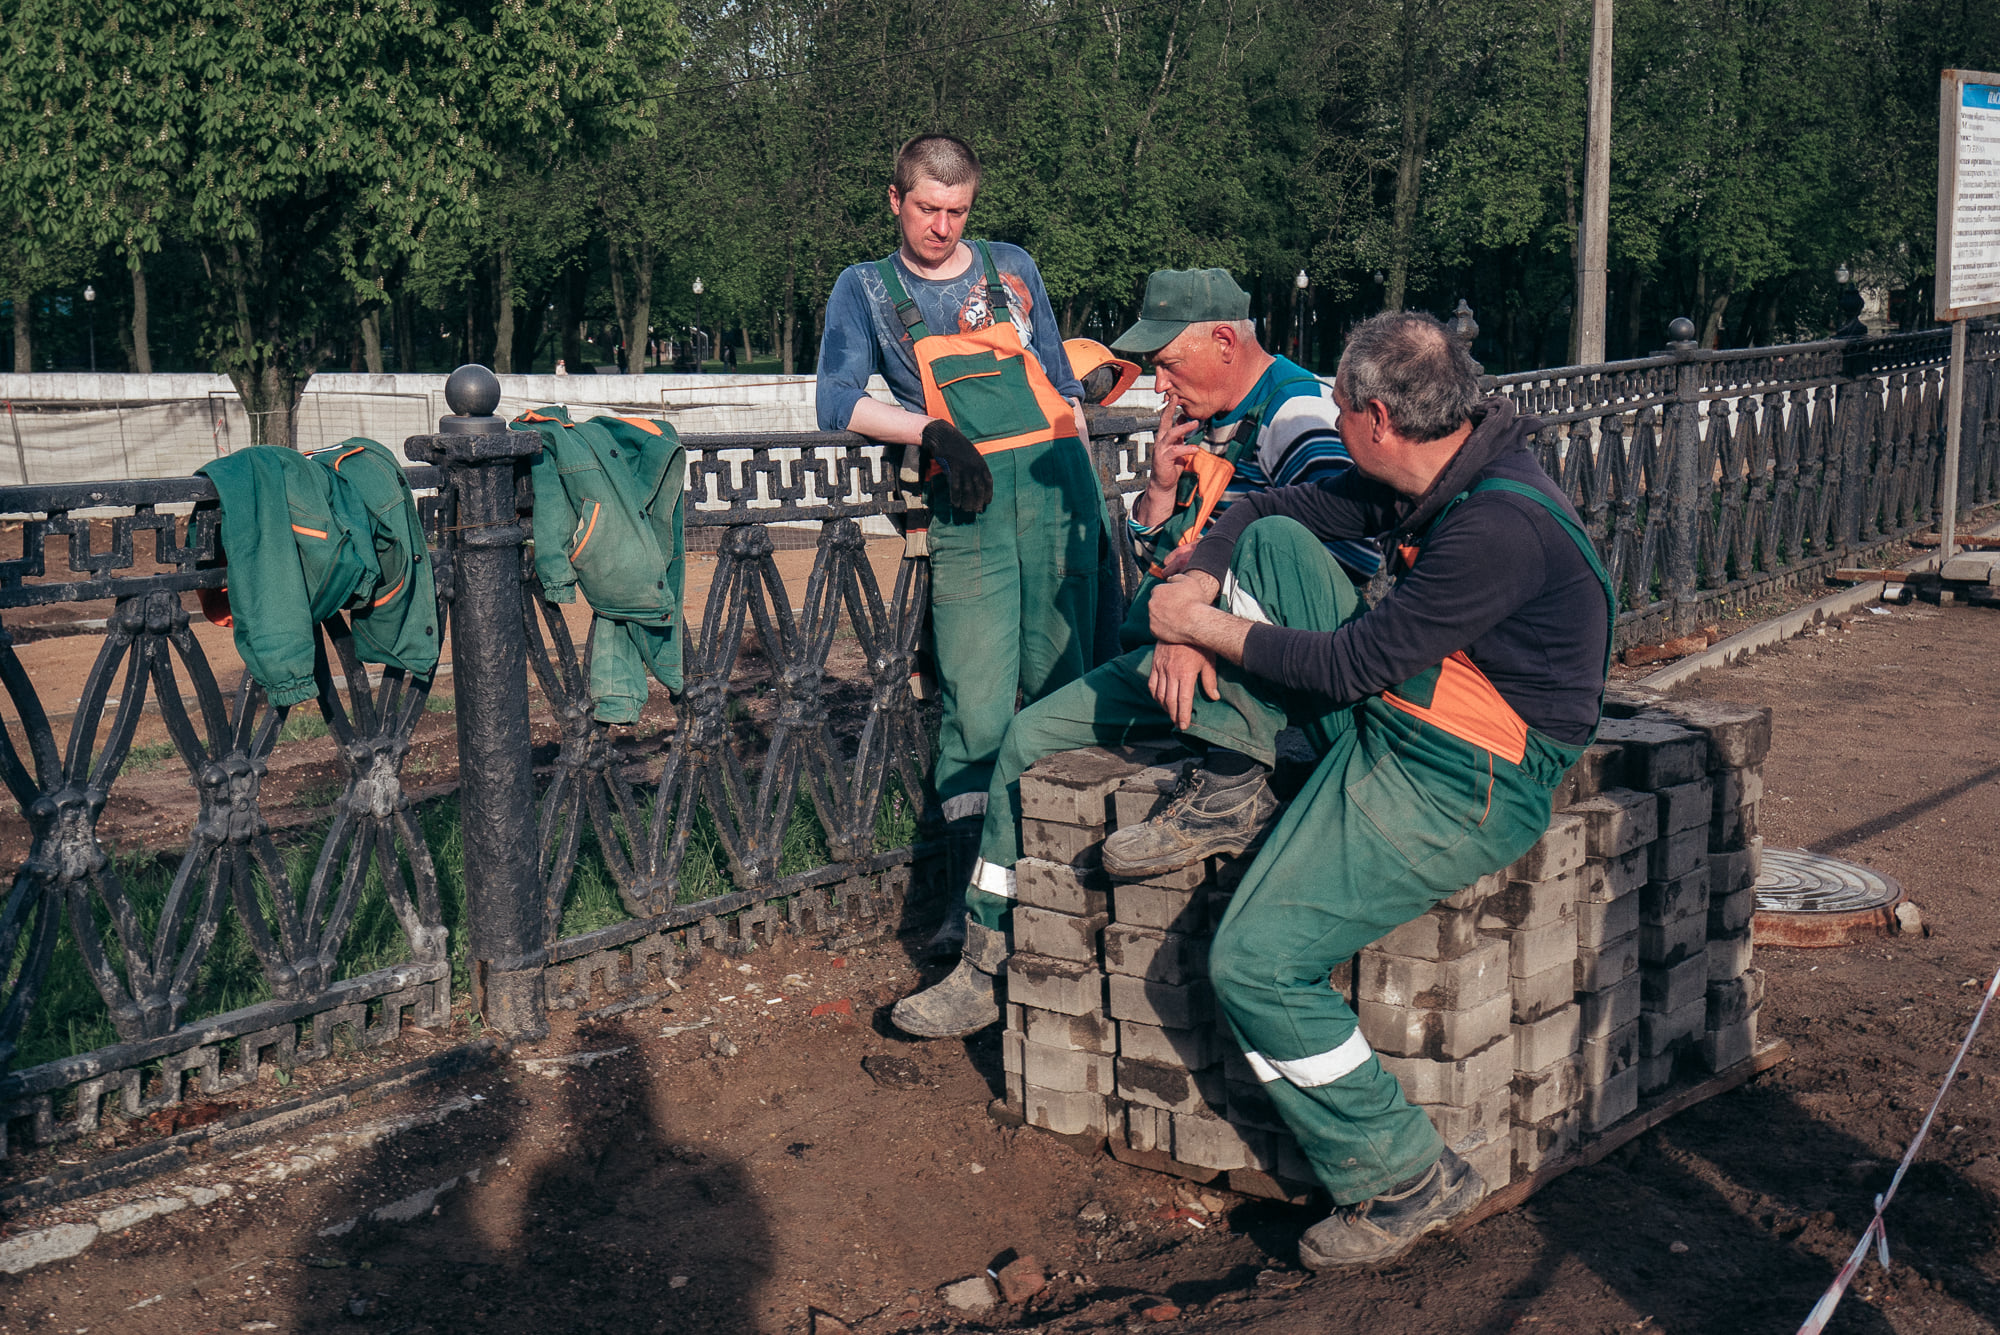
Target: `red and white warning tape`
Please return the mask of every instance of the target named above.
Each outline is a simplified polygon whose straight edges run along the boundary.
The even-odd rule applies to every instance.
[[[1873,1217],[1850,1256],[1799,1329],[1799,1335],[1820,1335],[1831,1318],[1843,1294],[1865,1259],[1872,1241],[1875,1246],[1880,1264],[1886,1270],[1890,1263],[1883,1212],[1891,1201],[1924,1140],[1996,995],[2000,993],[2000,969],[1996,971],[1938,1092],[1915,1137],[1906,1151],[1886,1191],[1875,1197]]]

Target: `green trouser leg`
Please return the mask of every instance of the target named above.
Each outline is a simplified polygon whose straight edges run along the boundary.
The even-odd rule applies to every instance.
[[[682,671],[677,627],[655,627],[593,615],[588,651],[590,692],[594,703],[594,718],[609,724],[631,724],[638,720],[649,695],[649,674],[674,691],[680,690]]]
[[[1033,702],[1082,676],[1089,664],[1094,635],[1103,506],[1094,469],[1081,442],[1071,438],[988,455],[995,490],[991,504],[977,516],[950,508],[942,479],[931,486],[931,616],[942,708],[935,786],[948,818],[979,814],[1004,735],[1020,701]]]
[[[1580,751],[1530,733],[1528,754],[1518,767],[1373,699],[1322,720],[1331,746],[1256,858],[1217,929],[1210,950],[1210,975],[1218,1003],[1250,1061],[1316,1172],[1339,1204],[1365,1201],[1425,1170],[1442,1144],[1427,1115],[1412,1105],[1358,1032],[1356,1017],[1344,998],[1327,986],[1328,973],[1363,947],[1528,850],[1548,823],[1552,790]]]
[[[1174,725],[1148,689],[1154,649],[1145,647],[1119,657],[1023,710],[1010,725],[993,771],[974,882],[966,891],[967,910],[986,927],[1002,928],[1012,904],[1012,869],[1019,857],[1020,775],[1046,755],[1092,745],[1114,745],[1172,735]],[[1356,613],[1360,600],[1346,574],[1304,527],[1289,519],[1267,518],[1248,527],[1234,549],[1231,577],[1217,605],[1229,608],[1233,589],[1260,588],[1258,615],[1276,624],[1331,631]],[[1227,662],[1218,667],[1218,701],[1197,693],[1188,736],[1274,764],[1277,733],[1290,721],[1304,725],[1316,747],[1323,747],[1323,735],[1314,732],[1323,703],[1250,676]]]

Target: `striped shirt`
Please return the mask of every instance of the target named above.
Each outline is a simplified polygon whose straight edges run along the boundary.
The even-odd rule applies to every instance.
[[[1214,515],[1218,516],[1236,499],[1272,488],[1333,480],[1353,465],[1336,428],[1338,412],[1332,398],[1331,385],[1282,356],[1277,356],[1241,402],[1203,424],[1211,444],[1227,444],[1238,430],[1255,430],[1254,440],[1239,454],[1234,475]],[[1335,540],[1326,543],[1327,550],[1359,584],[1365,583],[1381,566],[1381,551],[1368,541]],[[1161,526],[1147,526],[1132,520],[1131,534],[1142,568],[1153,560],[1153,539]]]

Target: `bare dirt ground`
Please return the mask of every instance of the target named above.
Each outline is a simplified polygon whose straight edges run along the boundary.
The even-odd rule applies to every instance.
[[[1001,1075],[997,1041],[909,1045],[886,1027],[886,1005],[930,975],[911,960],[919,935],[838,955],[796,946],[706,962],[677,993],[614,1017],[563,1016],[533,1055],[625,1049],[587,1068],[537,1075],[518,1059],[111,1197],[7,1221],[7,1232],[36,1228],[179,1185],[233,1185],[234,1194],[106,1237],[76,1259],[0,1281],[0,1331],[637,1332],[887,1332],[990,1328],[1081,1332],[1166,1324],[1210,1333],[1794,1330],[1851,1247],[1932,1096],[2000,952],[2000,749],[1991,726],[2000,700],[2000,614],[1916,606],[1791,643],[1689,684],[1689,693],[1777,707],[1762,826],[1766,840],[1863,861],[1905,883],[1930,931],[1832,951],[1759,950],[1770,984],[1763,1030],[1793,1043],[1793,1060],[1549,1186],[1529,1203],[1370,1275],[1312,1279],[1293,1268],[1291,1246],[1314,1213],[1206,1193],[987,1119]],[[1999,1031],[1987,1030],[1888,1216],[1894,1269],[1866,1268],[1831,1327],[1844,1332],[1992,1332],[2000,1308]],[[1037,1299],[975,1315],[948,1306],[940,1287],[1029,1253],[1055,1277]],[[301,1148],[369,1120],[457,1102],[449,1117],[294,1172]],[[442,1036],[409,1036],[410,1050],[352,1057],[353,1064],[406,1059]],[[364,1217],[398,1201],[406,1223]]]

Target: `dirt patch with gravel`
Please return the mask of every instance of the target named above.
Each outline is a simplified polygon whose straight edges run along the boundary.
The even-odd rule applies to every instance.
[[[713,954],[674,994],[614,1017],[557,1016],[555,1034],[528,1056],[617,1051],[586,1068],[508,1065],[398,1096],[395,1109],[464,1101],[463,1110],[288,1177],[267,1176],[300,1156],[300,1136],[201,1165],[178,1182],[241,1180],[230,1197],[152,1220],[0,1285],[0,1330],[397,1332],[490,1331],[834,1332],[982,1329],[1326,1332],[1794,1330],[1846,1255],[1927,1107],[2000,953],[2000,758],[1990,724],[2000,706],[2000,613],[1921,607],[1857,616],[1849,629],[1792,641],[1687,684],[1685,694],[1774,705],[1778,718],[1761,823],[1767,842],[1850,857],[1898,878],[1923,910],[1927,931],[1834,950],[1759,950],[1770,983],[1763,1030],[1792,1042],[1793,1060],[1551,1185],[1521,1209],[1417,1249],[1400,1265],[1359,1277],[1309,1278],[1293,1268],[1292,1244],[1315,1213],[1204,1192],[988,1119],[984,1110],[1001,1083],[997,1040],[911,1045],[886,1027],[886,1005],[933,975],[912,961],[920,934],[845,955],[786,945],[736,961]],[[2000,1031],[1985,1032],[1888,1216],[1893,1268],[1865,1267],[1833,1331],[1987,1332],[2000,1312]],[[1026,1303],[969,1311],[949,1304],[947,1285],[1033,1255],[1050,1283]],[[46,1225],[62,1210],[8,1221],[10,1232]],[[63,1206],[74,1218],[115,1201]]]

